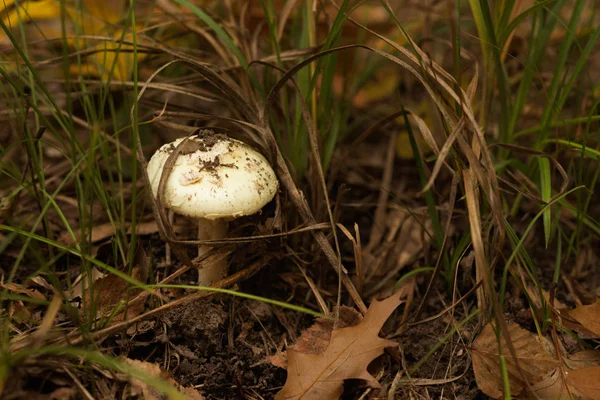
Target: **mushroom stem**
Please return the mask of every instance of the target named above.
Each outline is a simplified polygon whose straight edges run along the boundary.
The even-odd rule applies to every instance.
[[[227,274],[227,257],[225,256],[216,260],[206,260],[198,271],[198,285],[207,286],[222,279]],[[222,219],[212,219],[198,218],[198,240],[216,240],[225,238],[227,236],[228,224],[226,220]],[[208,245],[198,245],[198,259],[213,248]]]

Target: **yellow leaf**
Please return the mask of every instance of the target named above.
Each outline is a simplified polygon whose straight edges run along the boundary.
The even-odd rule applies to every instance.
[[[405,36],[403,32],[395,28],[388,33],[387,37],[393,42],[400,46],[405,46],[409,43]],[[407,23],[404,27],[404,29],[411,38],[416,35],[420,33],[423,29],[423,23],[420,19],[419,21]],[[378,40],[375,45],[377,49],[388,52],[394,51],[394,47],[382,40]]]
[[[121,21],[126,7],[127,2],[124,0],[83,0],[84,10],[91,16],[104,24],[115,24]]]
[[[34,20],[39,20],[60,18],[60,3],[55,0],[42,0],[40,1],[29,1],[21,3],[8,13],[2,20],[5,25],[13,28],[17,26],[21,23],[25,23]],[[4,4],[6,8],[11,4],[8,2]]]
[[[392,66],[386,66],[380,68],[376,73],[373,79],[363,86],[357,93],[353,100],[353,105],[358,108],[364,108],[376,101],[381,100],[395,93],[400,82],[400,77],[396,69]]]
[[[115,42],[107,42],[99,43],[95,48],[99,50],[93,54],[92,58],[93,62],[91,64],[95,65],[98,74],[101,79],[106,80],[111,77],[116,80],[128,80],[132,77],[134,62],[134,54],[132,51],[132,46],[122,44]],[[114,37],[120,37],[121,33],[115,33]],[[143,54],[138,54],[138,61],[141,55]]]
[[[414,159],[414,153],[410,143],[410,138],[408,132],[404,131],[399,134],[399,135],[396,141],[396,151],[398,158],[405,160],[409,160]]]
[[[401,116],[396,118],[395,122],[401,126],[402,126],[398,137],[396,141],[396,153],[398,158],[406,160],[414,159],[414,155],[412,147],[410,143],[410,139],[408,131],[405,126],[405,121],[403,116]],[[433,120],[431,112],[429,108],[431,104],[427,101],[422,101],[415,112],[425,123],[432,131],[433,127]],[[431,152],[430,148],[417,127],[411,123],[411,132],[414,137],[418,147],[425,155]]]

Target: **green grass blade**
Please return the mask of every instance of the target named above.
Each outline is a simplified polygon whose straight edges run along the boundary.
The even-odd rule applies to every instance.
[[[541,125],[548,127],[552,119],[561,111],[562,107],[559,98],[561,91],[569,92],[568,87],[562,85],[565,72],[566,61],[571,49],[575,36],[579,19],[584,8],[585,1],[581,0],[577,0],[574,5],[570,20],[564,37],[561,43],[558,55],[552,77],[551,83],[547,89],[548,103],[544,110],[541,120]],[[544,139],[546,138],[548,130],[544,128],[540,133],[537,143],[537,149],[539,149]]]
[[[587,146],[582,145],[578,143],[569,140],[561,139],[547,139],[542,142],[545,144],[558,144],[566,147],[575,151],[581,152],[585,156],[600,162],[600,151]]]
[[[534,20],[532,27],[533,32],[528,44],[529,52],[526,60],[524,64],[525,68],[518,87],[512,107],[508,128],[508,135],[513,135],[530,91],[533,80],[539,70],[538,66],[540,63],[543,55],[547,50],[547,44],[557,22],[556,16],[563,4],[560,0],[554,5],[545,21],[540,14],[544,11],[544,8],[533,14]],[[536,32],[536,26],[540,26]]]
[[[241,51],[235,44],[232,39],[222,27],[212,18],[200,8],[188,0],[173,0],[177,3],[183,6],[189,10],[202,21],[208,25],[235,56],[240,65],[245,69],[248,69],[248,61]]]
[[[321,318],[329,318],[329,316],[313,310],[304,307],[298,306],[284,302],[270,299],[268,298],[233,290],[213,287],[206,286],[192,285],[162,284],[157,284],[153,285],[147,285],[148,288],[154,288],[158,289],[163,288],[180,289],[204,291],[227,294],[239,297],[262,302],[290,310]]]
[[[537,156],[540,179],[540,192],[542,200],[547,204],[550,200],[552,195],[550,162],[547,157]],[[548,248],[551,234],[551,208],[547,206],[543,214],[543,222],[545,241],[545,247]]]

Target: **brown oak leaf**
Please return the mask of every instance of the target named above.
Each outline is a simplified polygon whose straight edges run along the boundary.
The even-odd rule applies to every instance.
[[[301,335],[292,347],[296,351],[306,354],[319,354],[323,352],[329,344],[334,323],[333,319],[329,318],[317,318],[313,325],[307,329],[303,331]],[[352,308],[345,306],[341,306],[338,311],[338,315],[337,328],[343,328],[356,325],[362,320],[362,315]],[[279,351],[272,356],[268,357],[269,361],[275,366],[280,368],[287,369],[287,357],[285,353]]]
[[[330,342],[321,354],[308,354],[292,348],[287,349],[288,367],[288,375],[284,387],[276,396],[276,400],[294,400],[298,399],[307,400],[315,399],[326,400],[339,398],[343,390],[343,382],[347,379],[363,379],[372,387],[380,387],[379,383],[367,370],[369,363],[382,354],[386,347],[397,346],[396,342],[379,337],[379,331],[391,314],[401,303],[400,294],[396,294],[382,301],[373,301],[362,321],[354,326],[332,330]]]

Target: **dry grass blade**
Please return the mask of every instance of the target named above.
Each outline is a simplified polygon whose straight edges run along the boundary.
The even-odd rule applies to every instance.
[[[464,169],[463,174],[463,182],[465,190],[466,198],[469,219],[471,238],[475,254],[476,264],[476,279],[482,281],[483,285],[477,292],[477,302],[479,310],[486,310],[489,305],[489,301],[487,293],[492,290],[490,281],[489,270],[481,228],[481,219],[479,205],[479,199],[472,172]]]
[[[460,147],[467,157],[471,169],[474,174],[471,178],[476,184],[471,187],[482,187],[486,193],[488,201],[492,209],[496,224],[494,243],[498,249],[504,241],[504,232],[503,217],[497,181],[491,156],[485,144],[483,134],[476,122],[473,112],[465,103],[466,95],[462,89],[457,93],[445,82],[439,78],[440,75],[454,84],[453,78],[424,54],[419,53],[420,59],[416,57],[402,47],[390,41],[386,38],[359,24],[358,25],[392,45],[397,50],[407,57],[417,66],[425,64],[424,71],[452,97],[455,101],[463,106],[463,114],[469,123],[471,129],[475,134],[471,147],[460,133],[456,135]],[[452,130],[456,128],[455,120],[438,98],[428,80],[418,72],[417,68],[390,54],[364,45],[343,46],[319,53],[306,59],[288,71],[274,87],[268,97],[262,114],[263,120],[271,104],[274,100],[275,94],[287,80],[307,64],[324,55],[352,48],[364,48],[392,61],[406,69],[419,80],[437,106]],[[487,264],[483,240],[478,248],[481,268]],[[479,200],[469,210],[477,213],[472,215],[472,220],[479,219]],[[480,302],[485,301],[481,297],[484,292],[480,292]],[[481,228],[478,229],[481,235]]]
[[[446,165],[449,170],[455,175],[454,171],[447,163],[446,159],[451,149],[457,138],[457,136],[461,134],[464,128],[464,121],[461,117],[461,119],[445,142],[440,150],[438,152],[437,147],[432,147],[429,141],[427,142],[431,149],[435,151],[437,155],[437,159],[432,170],[429,180],[422,190],[423,193],[431,189],[441,169],[442,165]],[[424,131],[428,131],[427,127],[421,119],[416,116],[419,127],[425,138],[430,137],[431,133],[429,135],[425,135]]]
[[[56,293],[53,297],[41,322],[37,329],[31,337],[31,343],[33,347],[40,345],[46,340],[47,336],[54,324],[54,320],[56,317],[61,307],[63,298],[60,294]]]
[[[390,135],[390,137],[385,160],[383,174],[381,180],[381,185],[379,191],[377,205],[374,216],[368,244],[367,245],[365,250],[368,252],[372,252],[375,247],[380,241],[383,234],[385,222],[386,212],[394,168],[395,146],[397,138],[397,134]],[[370,270],[365,272],[369,274]]]
[[[364,282],[364,277],[362,249],[358,224],[355,223],[354,228],[356,237],[353,237],[352,235],[346,227],[339,223],[337,223],[337,226],[342,232],[352,243],[355,262],[356,273],[359,281],[358,288],[359,292],[362,293],[362,285]]]
[[[298,64],[286,73],[272,88],[268,95],[260,116],[269,147],[275,155],[275,169],[281,183],[287,190],[291,200],[306,223],[311,225],[317,223],[304,197],[296,185],[290,173],[284,158],[277,145],[276,139],[269,127],[268,115],[272,104],[277,96],[278,91],[304,66],[323,55],[322,53],[311,57]],[[337,243],[337,236],[335,236],[337,255],[327,238],[322,232],[314,231],[314,236],[329,262],[340,277],[342,283],[361,312],[367,312],[364,303],[342,264],[339,255],[339,247]],[[321,182],[332,227],[335,231],[335,226],[327,193],[327,189],[318,150],[318,143],[307,105],[300,96],[301,110],[309,136],[311,149]]]
[[[165,51],[170,55],[182,61],[191,69],[196,72],[206,80],[206,82],[213,86],[223,95],[225,100],[229,101],[242,116],[245,120],[250,121],[256,124],[258,121],[257,119],[258,111],[253,105],[245,100],[243,96],[244,90],[227,75],[223,73],[220,69],[216,70],[213,66],[195,59],[187,55],[184,55],[166,48]]]

